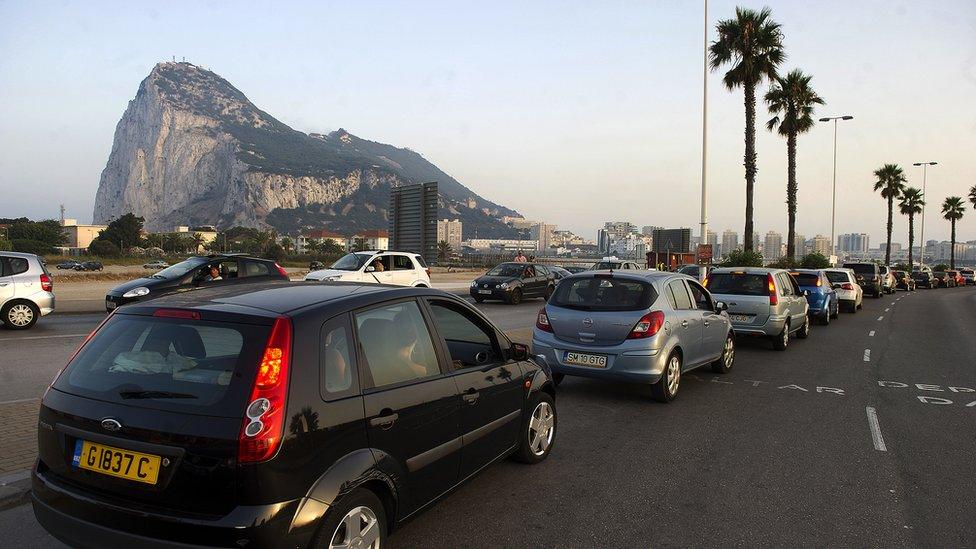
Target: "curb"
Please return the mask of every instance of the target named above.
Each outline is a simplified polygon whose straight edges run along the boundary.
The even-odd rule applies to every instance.
[[[30,469],[24,469],[24,470],[13,472],[0,477],[0,511],[2,511],[28,503],[31,484]]]

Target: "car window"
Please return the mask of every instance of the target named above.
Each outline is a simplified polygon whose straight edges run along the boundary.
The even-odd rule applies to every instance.
[[[420,268],[424,269],[428,268],[423,258],[419,255],[415,255],[414,258],[418,264],[419,264]]]
[[[816,286],[821,277],[819,273],[791,273],[791,275],[797,282],[801,286]]]
[[[329,400],[358,394],[358,381],[355,366],[355,358],[354,347],[350,344],[352,340],[345,315],[325,322],[321,331],[320,348],[320,393],[324,399]]]
[[[396,255],[392,256],[393,261],[393,270],[414,270],[414,266],[413,263],[409,257],[404,255]]]
[[[431,300],[431,309],[438,332],[445,340],[454,369],[460,369],[476,366],[482,366],[500,361],[502,356],[493,331],[484,321],[460,306],[439,300]]]
[[[7,276],[15,275],[27,272],[29,268],[29,264],[27,259],[19,257],[8,257],[8,264],[9,272]]]
[[[536,268],[537,272],[539,276],[548,276],[549,272],[549,269],[545,266],[541,265],[537,265]]]
[[[243,261],[244,269],[243,277],[266,276],[270,276],[271,273],[267,264],[263,262],[247,260]]]
[[[714,311],[714,307],[711,299],[707,291],[698,284],[697,283],[688,281],[687,283],[693,298],[695,307],[700,310]]]
[[[529,265],[524,268],[523,277],[528,278],[534,277],[536,276],[536,272],[534,267],[535,266]]]
[[[713,273],[709,276],[708,283],[709,290],[714,294],[747,295],[750,296],[764,296],[768,294],[768,276],[765,274],[750,274],[742,272],[726,272],[722,273]]]
[[[372,266],[376,272],[392,271],[393,267],[393,261],[392,263],[393,256],[387,255],[381,255],[373,258],[366,267]]]
[[[683,281],[675,280],[668,283],[668,288],[671,292],[673,297],[672,304],[677,310],[689,310],[694,308],[690,297]]]
[[[8,274],[7,259],[6,257],[0,257],[0,276],[7,276]]]
[[[848,273],[840,271],[826,271],[825,273],[829,281],[833,283],[842,283],[850,281]]]
[[[381,387],[431,377],[440,373],[430,334],[417,304],[413,300],[374,308],[356,314],[356,325],[359,344],[365,360],[364,372],[370,376],[373,387]]]
[[[238,268],[238,264],[237,260],[223,260],[215,264],[218,268],[221,278],[224,280],[236,279],[239,275]]]

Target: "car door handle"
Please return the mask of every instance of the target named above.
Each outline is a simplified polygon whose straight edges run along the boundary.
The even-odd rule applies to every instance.
[[[371,426],[378,427],[382,429],[389,429],[398,420],[398,414],[388,410],[384,410],[382,415],[371,419],[369,422]]]
[[[462,399],[468,404],[472,405],[476,403],[480,396],[479,392],[473,388],[469,388],[462,396]]]
[[[688,325],[689,324],[687,320],[683,320],[681,323],[681,326],[686,328]]]

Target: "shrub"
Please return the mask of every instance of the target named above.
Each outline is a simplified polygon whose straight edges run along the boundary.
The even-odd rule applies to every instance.
[[[105,257],[117,257],[120,252],[119,247],[111,241],[99,238],[95,240],[89,245],[88,250],[91,255]]]
[[[741,249],[736,249],[729,253],[720,266],[727,267],[762,267],[764,263],[762,253],[755,251],[745,251]]]
[[[783,257],[769,264],[766,266],[773,268],[789,269],[796,268],[797,262],[793,259],[787,257]]]
[[[42,241],[30,239],[12,239],[12,246],[13,250],[19,252],[36,254],[41,256],[54,253],[53,247],[50,243]]]
[[[804,268],[815,269],[822,269],[831,267],[830,261],[822,254],[818,252],[815,252],[804,255],[800,262],[800,266]]]
[[[0,235],[0,250],[13,251],[13,246],[12,242],[8,239]]]
[[[939,263],[941,264],[938,264],[933,267],[933,271],[945,271],[950,269],[950,265],[943,263]]]

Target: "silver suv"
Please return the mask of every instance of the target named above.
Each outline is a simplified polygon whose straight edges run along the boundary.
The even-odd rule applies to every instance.
[[[53,281],[42,260],[34,254],[3,251],[0,254],[0,320],[7,329],[27,329],[33,326],[39,317],[52,313],[55,309],[55,297],[53,291]]]
[[[786,350],[792,334],[804,339],[809,335],[810,324],[806,294],[787,271],[779,269],[761,268],[719,268],[713,270],[706,279],[706,285],[714,299],[726,303],[732,326],[736,334],[769,336],[776,350]]]

